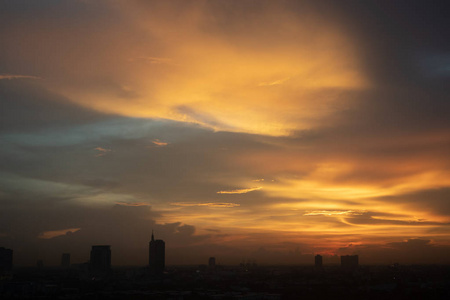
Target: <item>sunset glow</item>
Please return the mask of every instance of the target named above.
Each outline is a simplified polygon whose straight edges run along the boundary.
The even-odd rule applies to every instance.
[[[256,258],[262,263],[276,262],[278,254],[301,249],[295,263],[305,263],[314,252],[326,255],[361,254],[362,261],[380,263],[388,249],[413,249],[415,240],[423,241],[421,251],[435,251],[436,247],[450,247],[450,118],[448,68],[437,69],[420,57],[450,56],[437,34],[416,15],[395,18],[397,9],[385,4],[343,4],[338,1],[179,1],[46,1],[27,8],[8,0],[0,2],[0,100],[2,105],[0,139],[0,242],[14,249],[20,264],[29,265],[37,254],[52,257],[56,251],[82,252],[86,245],[105,243],[115,249],[114,264],[142,264],[152,229],[166,241],[167,260],[174,264],[206,263],[205,257],[220,256],[225,263],[235,263],[244,258]],[[421,256],[410,255],[407,263],[420,263]],[[193,252],[185,261],[178,253]],[[132,252],[127,263],[120,253]],[[392,251],[399,262],[404,258]],[[448,257],[441,256],[442,262],[450,262]]]

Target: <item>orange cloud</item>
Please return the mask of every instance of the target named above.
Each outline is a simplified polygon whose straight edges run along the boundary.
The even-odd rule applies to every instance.
[[[27,75],[23,75],[5,74],[1,74],[0,76],[0,80],[5,79],[11,80],[12,79],[41,79],[40,77]]]
[[[226,208],[239,207],[240,205],[241,204],[231,203],[198,203],[180,202],[174,202],[176,203],[171,203],[171,205],[178,206],[186,207],[197,206],[201,206],[219,208]]]
[[[100,157],[106,155],[107,153],[113,151],[110,149],[108,149],[100,147],[97,147],[93,150],[96,150],[100,152],[101,153],[96,154],[96,157]]]
[[[315,216],[319,215],[330,216],[335,216],[350,215],[361,214],[361,212],[353,211],[352,210],[344,211],[334,210],[336,211],[330,210],[320,210],[318,211],[308,211],[303,215],[306,216]]]
[[[242,194],[247,193],[258,190],[262,189],[262,187],[254,187],[252,188],[243,189],[239,189],[224,191],[218,191],[217,194]]]
[[[73,233],[78,231],[82,228],[71,228],[67,229],[64,229],[52,231],[45,231],[39,234],[38,238],[43,239],[52,239],[52,238],[68,234],[69,233]]]
[[[180,9],[175,3],[163,1],[149,4],[128,1],[117,3],[105,2],[121,17],[122,23],[101,30],[102,36],[109,35],[108,39],[100,39],[95,32],[83,35],[81,41],[86,47],[75,47],[71,44],[63,45],[74,51],[75,60],[62,59],[57,52],[54,58],[66,73],[65,77],[53,76],[44,83],[47,89],[55,91],[80,104],[103,112],[135,117],[166,119],[199,124],[220,131],[245,132],[277,136],[290,134],[294,131],[313,127],[340,107],[352,104],[341,95],[342,91],[366,89],[370,84],[362,69],[357,49],[352,40],[333,23],[319,14],[308,12],[308,17],[297,16],[281,4],[273,1],[250,17],[232,17],[216,6],[227,5],[195,2]],[[46,28],[45,35],[49,43],[43,43],[42,50],[51,52],[59,36],[59,31]],[[33,40],[41,32],[37,29],[29,30],[27,38]],[[229,26],[223,27],[222,20],[230,17]],[[236,4],[236,10],[245,10],[245,5]],[[24,53],[27,58],[36,54]]]
[[[142,60],[147,61],[151,64],[172,64],[173,62],[173,60],[169,58],[155,57],[141,57],[138,59]]]
[[[282,84],[286,81],[290,79],[289,76],[288,78],[280,79],[270,82],[263,82],[257,85],[260,86],[267,86],[278,85]]]
[[[169,144],[167,142],[163,142],[158,139],[156,139],[152,141],[152,143],[158,146],[165,146]]]

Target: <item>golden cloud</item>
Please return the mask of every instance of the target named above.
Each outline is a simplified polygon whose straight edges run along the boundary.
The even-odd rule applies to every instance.
[[[155,118],[197,123],[217,130],[244,132],[271,135],[287,135],[296,130],[312,127],[339,107],[347,107],[350,103],[341,96],[342,91],[366,89],[369,85],[360,65],[356,48],[346,34],[337,26],[319,15],[309,14],[307,19],[293,14],[281,4],[271,3],[250,16],[233,17],[226,14],[226,8],[201,2],[194,2],[184,5],[182,10],[172,2],[152,2],[148,4],[128,1],[109,5],[122,16],[121,31],[114,28],[101,28],[108,37],[107,41],[92,33],[83,36],[83,47],[76,50],[77,61],[60,59],[61,68],[68,71],[63,79],[55,76],[45,82],[48,88],[56,91],[81,104],[104,112],[136,117]],[[58,32],[46,31],[46,38],[55,43]],[[246,5],[236,3],[236,10],[244,10]]]
[[[239,189],[224,191],[218,191],[217,194],[242,194],[247,193],[258,190],[262,189],[262,187],[252,187],[254,188]]]
[[[169,144],[167,142],[163,142],[158,139],[156,139],[152,141],[152,143],[158,146],[165,146]]]
[[[197,206],[207,207],[222,208],[226,208],[239,207],[240,205],[241,204],[231,203],[202,203],[182,202],[174,202],[176,203],[171,203],[171,205],[176,206],[188,207]]]
[[[100,157],[106,155],[107,153],[113,151],[110,149],[108,149],[100,147],[95,147],[97,148],[93,149],[100,152],[95,155],[96,157]]]
[[[333,210],[318,210],[314,211],[309,211],[305,212],[304,216],[315,216],[319,215],[330,216],[334,216],[353,215],[359,215],[363,213],[363,212],[354,211],[350,210],[345,211]]]
[[[39,234],[38,238],[43,239],[50,239],[59,236],[65,235],[68,233],[73,233],[78,231],[82,228],[71,228],[67,229],[64,229],[52,231],[45,231]]]

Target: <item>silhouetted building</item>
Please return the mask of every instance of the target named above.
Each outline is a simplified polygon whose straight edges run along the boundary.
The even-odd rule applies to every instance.
[[[210,257],[208,263],[208,268],[210,271],[214,271],[216,266],[216,261],[215,257]]]
[[[149,244],[149,266],[150,270],[154,272],[156,274],[161,274],[164,272],[165,266],[165,242],[162,240],[155,240],[154,238],[153,231],[152,233],[151,240]]]
[[[90,254],[90,267],[91,271],[98,272],[106,272],[110,271],[111,267],[111,253],[110,246],[108,245],[95,245],[97,246],[92,246],[92,248]]]
[[[209,260],[208,264],[210,268],[211,267],[214,267],[216,263],[215,257],[210,257]]]
[[[68,253],[63,253],[61,259],[61,267],[64,268],[69,268],[70,266],[70,254]]]
[[[320,255],[316,255],[315,258],[315,267],[318,268],[322,268],[323,263],[322,256]]]
[[[359,260],[358,255],[344,255],[346,256],[341,256],[341,269],[349,271],[357,269],[359,265]]]
[[[2,247],[0,247],[0,272],[4,272],[11,271],[12,267],[13,259],[13,250]]]

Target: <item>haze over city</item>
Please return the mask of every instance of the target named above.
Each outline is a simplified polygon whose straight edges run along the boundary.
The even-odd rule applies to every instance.
[[[34,266],[39,259],[47,265],[59,265],[62,253],[71,253],[71,263],[87,262],[92,245],[110,245],[113,266],[148,264],[148,244],[153,230],[165,243],[165,265],[204,265],[211,256],[224,266],[250,260],[262,264],[313,264],[316,253],[322,255],[325,263],[338,263],[340,255],[359,255],[359,264],[450,264],[450,54],[448,4],[444,1],[287,1],[230,1],[0,0],[0,246],[14,250],[14,266]]]

